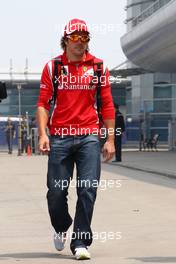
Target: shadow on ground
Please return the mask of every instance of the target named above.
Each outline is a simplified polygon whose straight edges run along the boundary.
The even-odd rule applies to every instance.
[[[14,253],[0,254],[0,260],[11,258],[18,259],[33,259],[42,258],[59,259],[65,259],[70,260],[68,259],[73,260],[74,258],[74,256],[72,255],[64,255],[57,253],[58,254],[54,253],[40,252],[23,252],[21,253]]]
[[[131,259],[135,260],[134,259],[142,262],[149,263],[176,263],[176,256],[174,257],[175,256],[169,257],[171,256],[165,257],[156,256],[154,257],[149,257],[133,258],[129,258],[127,259]]]

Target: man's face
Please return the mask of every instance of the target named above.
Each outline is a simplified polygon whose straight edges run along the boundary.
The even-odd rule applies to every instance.
[[[66,47],[67,45],[66,50],[69,51],[71,53],[76,56],[82,56],[87,49],[88,47],[89,38],[89,34],[86,32],[80,31],[76,31],[71,34],[67,36]]]

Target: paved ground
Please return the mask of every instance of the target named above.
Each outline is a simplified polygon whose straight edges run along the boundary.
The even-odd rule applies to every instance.
[[[90,249],[93,258],[87,263],[108,263],[112,264],[135,263],[176,263],[176,238],[175,231],[176,215],[175,211],[176,197],[176,180],[168,177],[130,169],[118,165],[102,164],[102,181],[100,186],[96,203],[92,226],[96,238]],[[49,220],[46,203],[46,172],[47,156],[29,157],[18,157],[15,155],[9,156],[5,154],[0,154],[0,166],[1,170],[0,179],[0,259],[2,263],[52,263],[76,263],[69,249],[69,239],[64,251],[60,254],[55,251],[52,241],[52,229]],[[148,155],[148,153],[139,155],[139,162],[136,161],[135,154],[129,152],[124,155],[124,163],[130,161],[142,165],[142,161],[146,160],[143,155]],[[69,206],[72,217],[73,216],[76,199],[75,189],[70,187],[69,198]],[[169,163],[170,158],[167,158],[162,166],[167,168]],[[157,167],[161,169],[161,162]],[[116,183],[112,186],[112,179]],[[159,157],[161,153],[156,153]],[[122,239],[117,239],[120,235]],[[107,184],[111,184],[108,188]]]
[[[176,151],[159,150],[158,152],[146,151],[144,152],[124,150],[123,154],[122,155],[122,162],[120,163],[115,163],[115,165],[117,165],[133,169],[135,169],[149,172],[176,178]]]

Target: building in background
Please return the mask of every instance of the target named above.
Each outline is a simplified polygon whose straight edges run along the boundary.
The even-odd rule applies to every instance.
[[[176,36],[176,0],[128,0],[125,8],[127,12],[127,17],[126,21],[127,27],[127,32],[121,39],[122,48],[128,60],[127,64],[127,68],[135,68],[146,69],[148,73],[141,74],[130,77],[131,83],[126,90],[126,99],[127,109],[126,118],[127,122],[126,126],[127,138],[129,141],[139,140],[141,129],[147,138],[149,138],[156,133],[160,135],[159,140],[164,142],[168,141],[169,127],[170,122],[175,122],[176,118],[176,46],[175,42]]]
[[[119,83],[112,83],[111,85],[111,89],[114,103],[118,104],[120,107],[120,109],[124,116],[125,114],[126,116],[126,90],[127,82],[123,81]]]
[[[27,74],[23,73],[12,73],[8,72],[2,73],[1,71],[0,76],[0,80],[6,82],[7,92],[7,98],[3,100],[0,104],[0,145],[1,147],[6,145],[5,135],[4,130],[6,123],[7,118],[10,117],[13,121],[15,125],[16,134],[16,138],[14,140],[14,144],[17,145],[18,141],[19,118],[23,116],[28,116],[30,123],[35,116],[36,107],[39,91],[40,73]]]
[[[21,98],[21,115],[25,115],[27,111],[30,117],[34,117],[35,115],[37,98],[39,93],[39,80],[29,80],[26,82],[22,79],[17,81],[12,82],[8,80],[5,80],[7,89],[7,93],[8,95],[6,99],[1,102],[0,107],[1,111],[0,112],[0,117],[5,116],[18,117],[19,113],[19,95],[18,84],[21,84],[21,88],[20,92]]]

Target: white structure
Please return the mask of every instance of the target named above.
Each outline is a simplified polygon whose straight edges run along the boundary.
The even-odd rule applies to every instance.
[[[121,39],[122,48],[125,54],[131,63],[131,67],[137,66],[144,69],[155,72],[131,77],[131,86],[128,86],[127,91],[127,118],[132,117],[132,122],[127,125],[127,132],[128,140],[139,140],[139,132],[141,129],[141,123],[143,121],[142,127],[144,127],[146,137],[150,137],[156,133],[160,134],[160,141],[167,141],[168,135],[168,124],[169,120],[175,120],[176,114],[176,30],[176,0],[127,0],[127,4],[126,8],[127,14],[127,18],[126,22],[127,26],[127,32]]]

